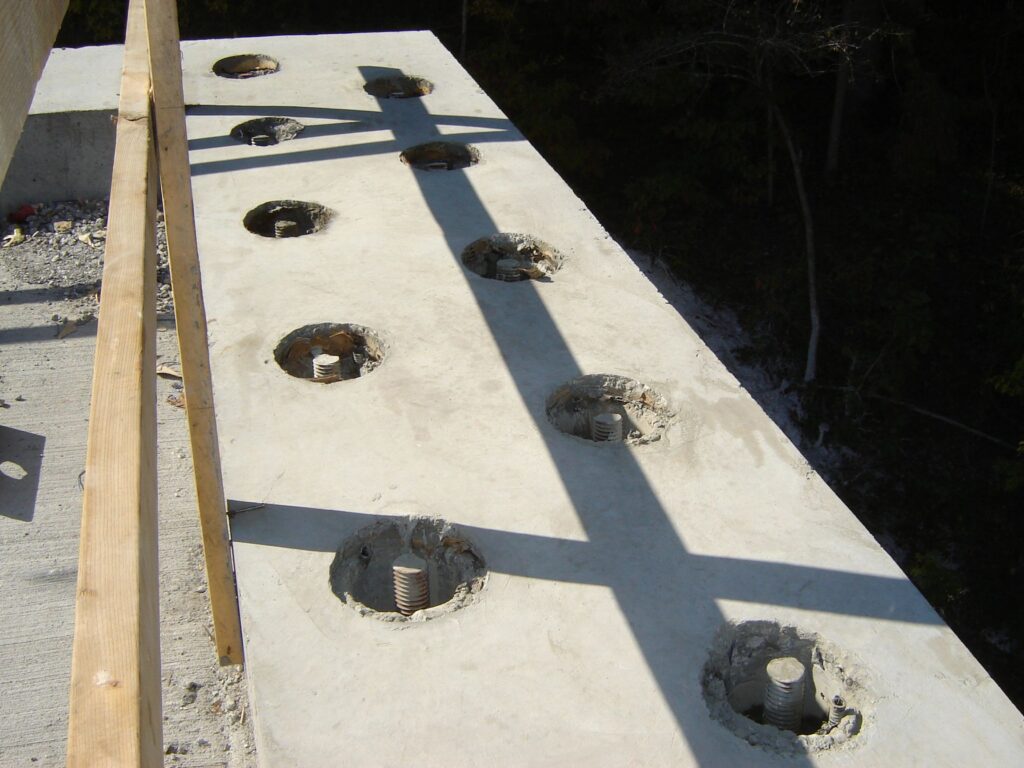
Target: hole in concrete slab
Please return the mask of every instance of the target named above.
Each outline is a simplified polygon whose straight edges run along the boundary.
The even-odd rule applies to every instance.
[[[264,203],[249,211],[243,219],[244,226],[252,233],[271,238],[282,238],[297,237],[314,233],[322,229],[328,222],[333,214],[331,210],[319,204],[292,200],[278,200]]]
[[[555,390],[547,399],[546,410],[549,421],[562,432],[596,442],[623,442],[634,445],[646,444],[660,439],[671,420],[673,415],[665,398],[646,385],[626,377],[602,374],[591,374],[574,379]],[[609,429],[614,430],[614,434],[608,434]]]
[[[514,233],[499,233],[474,241],[464,249],[461,256],[463,264],[470,270],[483,277],[508,282],[515,282],[530,279],[547,279],[561,268],[563,256],[550,245],[532,236]]]
[[[301,123],[292,119],[283,117],[265,117],[247,121],[235,126],[230,133],[231,138],[242,143],[258,146],[267,146],[290,140],[304,130],[305,126]]]
[[[284,336],[274,349],[274,357],[283,370],[293,376],[325,384],[357,378],[366,375],[378,367],[384,359],[386,347],[379,335],[370,329],[355,324],[319,323],[301,327]]]
[[[222,58],[213,64],[213,71],[217,76],[233,79],[244,79],[271,74],[279,71],[280,66],[278,61],[272,57],[261,54],[242,54]]]
[[[866,672],[856,661],[819,635],[771,621],[748,621],[727,624],[718,632],[703,671],[702,684],[705,701],[713,717],[750,744],[784,754],[814,752],[850,746],[863,728],[865,709],[871,702],[865,686]],[[795,702],[802,707],[802,717],[793,731],[762,723],[765,712],[769,662],[790,657],[804,667],[803,697]]]
[[[346,540],[336,554],[330,570],[330,586],[340,600],[364,615],[391,622],[424,621],[445,615],[468,605],[485,586],[487,572],[485,563],[470,541],[453,525],[443,520],[419,517],[379,521],[363,528]],[[429,607],[406,616],[398,611],[393,588],[393,566],[398,558],[410,554],[425,561],[429,588]]]
[[[369,94],[378,98],[413,98],[420,97],[430,94],[434,89],[434,84],[422,77],[399,75],[401,76],[380,77],[367,82],[364,86],[364,90]]]
[[[456,142],[436,141],[414,146],[403,151],[400,156],[402,162],[421,170],[453,170],[465,168],[477,164],[480,159],[480,153],[476,148],[470,145]]]

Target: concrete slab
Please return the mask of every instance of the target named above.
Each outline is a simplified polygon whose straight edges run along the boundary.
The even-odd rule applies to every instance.
[[[1024,761],[1024,719],[873,539],[553,171],[432,35],[417,33],[194,41],[183,45],[194,188],[226,486],[235,509],[232,530],[261,765],[268,766],[400,765],[447,766],[1017,765]],[[741,740],[709,715],[701,684],[716,635],[726,621],[769,620],[817,634],[840,649],[865,719],[860,734],[834,750],[786,755]],[[360,614],[334,596],[328,578],[337,549],[368,522],[420,515],[457,523],[486,559],[490,574],[484,590],[464,609],[428,622],[388,623]],[[600,445],[561,433],[546,419],[545,399],[568,379],[590,373],[622,374],[650,385],[667,399],[677,416],[661,440],[646,446]],[[388,346],[383,365],[362,378],[323,385],[287,375],[272,354],[282,336],[305,324],[355,323],[378,331]],[[458,256],[469,242],[500,231],[535,234],[567,255],[565,266],[550,282],[503,283],[467,272]],[[246,211],[270,200],[308,200],[336,211],[326,228],[305,237],[270,239],[251,234],[240,225]],[[458,171],[416,171],[398,161],[401,149],[454,134],[480,149],[480,164]],[[297,139],[264,148],[228,139],[233,125],[263,115],[295,118],[308,126]],[[428,77],[437,88],[423,99],[375,99],[362,90],[367,78],[400,72]],[[273,55],[281,71],[252,79],[218,79],[210,68],[223,55]]]

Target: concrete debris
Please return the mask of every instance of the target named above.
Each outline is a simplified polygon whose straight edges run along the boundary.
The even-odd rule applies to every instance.
[[[98,307],[98,294],[101,283],[106,239],[107,202],[101,201],[71,201],[25,206],[10,215],[15,221],[6,225],[3,230],[4,265],[12,277],[25,284],[62,290],[69,299],[87,298],[82,307],[95,313]],[[173,299],[170,289],[170,276],[163,217],[158,215],[157,232],[157,314],[162,319],[173,317]]]

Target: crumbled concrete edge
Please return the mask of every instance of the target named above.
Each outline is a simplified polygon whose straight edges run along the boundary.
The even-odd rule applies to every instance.
[[[670,407],[666,398],[647,385],[627,377],[605,374],[589,374],[574,379],[557,388],[549,397],[546,404],[546,412],[549,422],[561,431],[589,443],[593,441],[578,437],[578,420],[587,417],[576,406],[581,399],[598,401],[603,400],[613,400],[619,402],[631,414],[643,419],[649,427],[646,432],[623,435],[623,443],[634,446],[645,445],[661,440],[667,429],[675,422],[676,414]]]
[[[711,718],[751,745],[782,755],[793,755],[854,748],[863,740],[862,731],[870,722],[870,707],[873,701],[870,691],[869,673],[863,665],[833,644],[815,634],[771,621],[749,621],[724,625],[716,636],[702,674],[702,690]],[[825,725],[817,734],[799,735],[757,722],[736,711],[730,702],[730,695],[736,685],[752,680],[768,660],[780,656],[795,656],[809,666],[811,672],[822,673],[830,690],[818,692],[823,701],[840,692],[846,702],[846,713],[838,725],[830,729]],[[808,675],[808,684],[813,684],[812,675]]]
[[[441,618],[464,608],[475,602],[486,584],[488,574],[485,561],[471,541],[453,524],[440,518],[411,517],[397,520],[379,520],[358,530],[344,541],[331,565],[329,579],[332,590],[341,601],[361,616],[397,625],[417,624]],[[396,528],[403,537],[412,540],[413,551],[426,559],[442,562],[458,574],[458,584],[452,597],[442,604],[418,611],[409,616],[393,611],[381,611],[368,606],[355,597],[352,591],[364,569],[361,553],[382,534]],[[420,534],[420,542],[413,539],[414,532]]]

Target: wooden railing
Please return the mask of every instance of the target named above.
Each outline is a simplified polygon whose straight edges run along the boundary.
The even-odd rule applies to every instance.
[[[88,436],[71,677],[67,765],[76,768],[162,765],[157,540],[155,357],[156,189],[158,177],[162,187],[176,320],[217,650],[221,663],[242,663],[242,646],[222,484],[187,155],[176,8],[173,0],[130,0],[117,127]]]

